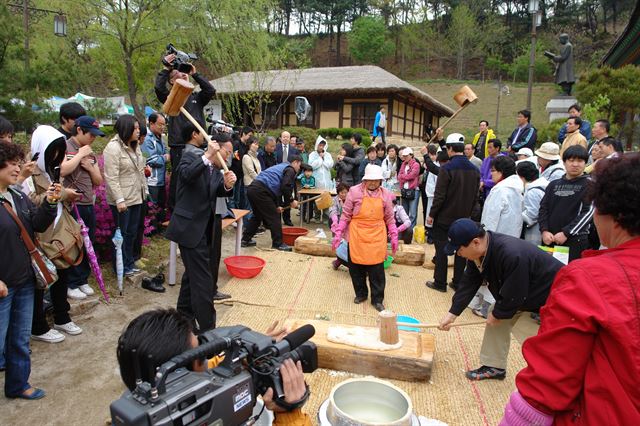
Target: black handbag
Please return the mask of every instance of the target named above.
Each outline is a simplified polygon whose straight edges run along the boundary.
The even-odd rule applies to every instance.
[[[405,200],[411,200],[415,199],[416,194],[416,190],[415,189],[411,189],[401,188],[401,198]]]

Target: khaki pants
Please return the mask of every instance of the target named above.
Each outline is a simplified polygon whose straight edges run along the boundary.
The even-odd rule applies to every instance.
[[[510,346],[511,336],[511,331],[513,327],[517,322],[523,312],[519,311],[510,319],[500,320],[498,324],[493,326],[487,325],[485,327],[484,335],[480,353],[480,361],[482,365],[502,369],[506,369],[508,355]],[[493,310],[494,304],[489,309],[490,314]]]

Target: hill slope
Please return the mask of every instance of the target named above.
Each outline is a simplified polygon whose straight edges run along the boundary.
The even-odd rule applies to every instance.
[[[496,82],[469,81],[465,82],[448,80],[419,80],[410,82],[455,110],[458,106],[453,99],[453,96],[462,85],[466,84],[475,92],[479,99],[477,103],[468,107],[449,125],[447,133],[454,130],[462,133],[468,137],[476,133],[479,120],[488,120],[495,133],[504,143],[516,125],[515,118],[518,110],[526,108],[527,86],[520,84],[515,85],[507,83],[511,94],[507,96],[503,95],[500,101],[499,128],[496,128],[497,90]],[[537,127],[544,127],[548,125],[548,116],[545,109],[546,103],[558,92],[555,84],[542,83],[534,85],[532,101],[532,124]]]

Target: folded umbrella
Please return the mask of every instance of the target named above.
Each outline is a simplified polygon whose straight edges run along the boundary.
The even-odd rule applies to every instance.
[[[89,235],[89,230],[82,219],[76,206],[74,203],[74,208],[77,220],[81,228],[81,234],[82,234],[87,257],[92,271],[94,275],[105,300],[108,302],[110,301],[108,294],[106,291],[104,281],[99,263]]]

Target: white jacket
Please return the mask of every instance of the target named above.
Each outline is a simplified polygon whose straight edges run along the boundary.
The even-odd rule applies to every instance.
[[[436,175],[432,173],[427,171],[427,176],[425,186],[425,192],[427,196],[428,197],[433,198],[435,193],[435,190],[437,182],[438,175]],[[439,167],[441,165],[437,161],[433,163]]]
[[[522,229],[523,221],[522,214],[523,196],[524,186],[519,176],[515,174],[500,181],[493,187],[486,200],[484,206],[481,221],[485,226],[487,230],[513,236],[519,239]]]
[[[537,245],[541,245],[541,233],[538,224],[538,215],[541,201],[545,193],[545,189],[549,183],[543,176],[527,184],[525,187],[522,216],[525,228],[525,240]]]
[[[330,189],[333,187],[333,183],[331,175],[331,169],[333,168],[334,162],[331,155],[328,151],[328,142],[319,135],[315,143],[315,150],[309,154],[309,164],[313,169],[313,175],[316,181],[316,188],[321,189]],[[322,158],[317,151],[318,146],[320,142],[326,142],[324,156]]]
[[[558,179],[564,176],[565,170],[563,165],[561,161],[546,168],[542,173],[541,171],[540,177],[544,177],[548,182]]]
[[[393,161],[390,160],[388,156],[381,163],[382,172],[384,180],[383,185],[385,188],[394,191],[399,191],[399,184],[397,178],[398,165],[399,165],[401,161],[398,157]],[[396,172],[394,176],[391,176],[392,172]]]

